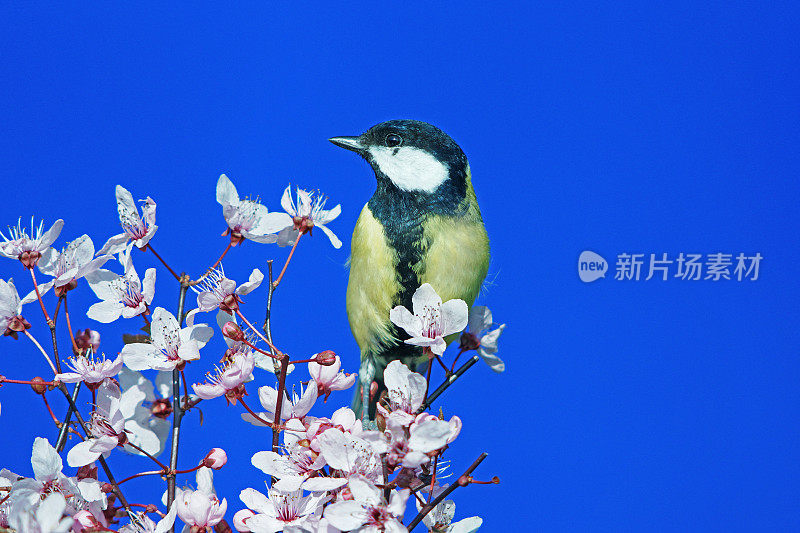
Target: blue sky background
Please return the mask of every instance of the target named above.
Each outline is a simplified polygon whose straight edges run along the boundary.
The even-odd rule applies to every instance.
[[[294,8],[240,5],[236,9],[171,7],[161,4],[0,8],[3,199],[0,212],[2,226],[32,216],[66,220],[59,245],[87,232],[98,246],[119,230],[112,191],[119,182],[139,198],[150,195],[158,202],[156,248],[175,268],[199,275],[224,249],[222,214],[213,190],[220,173],[274,210],[287,183],[323,190],[344,212],[331,226],[346,244],[335,251],[321,233],[302,243],[275,300],[274,331],[280,346],[297,355],[333,348],[354,372],[359,361],[344,309],[349,240],[358,212],[374,191],[374,179],[366,163],[326,142],[333,135],[355,135],[386,119],[416,117],[449,132],[467,154],[493,249],[488,285],[480,298],[508,328],[500,342],[507,373],[495,376],[485,365],[475,366],[439,404],[464,420],[464,430],[447,455],[459,473],[483,450],[490,454],[475,476],[500,476],[502,485],[457,490],[457,518],[480,514],[488,532],[510,525],[544,531],[798,530],[800,473],[797,244],[798,158],[798,9],[787,1],[766,4],[673,2],[657,8],[633,1],[612,6],[560,2],[543,5],[311,5]],[[764,256],[758,281],[579,281],[576,257],[588,248],[613,261],[617,253],[760,253]],[[233,515],[243,487],[261,488],[264,476],[249,464],[250,455],[269,446],[269,435],[238,420],[239,411],[221,400],[203,403],[204,425],[193,412],[185,419],[181,466],[194,466],[212,445],[226,448],[232,462],[214,478]],[[34,435],[56,436],[39,401],[24,386],[0,388],[3,465],[28,476]],[[26,341],[3,338],[0,373],[19,380],[47,374],[46,365]],[[281,264],[288,250],[249,242],[225,259],[226,272],[239,282],[271,257]],[[97,300],[84,284],[70,295],[75,328],[100,326],[80,313]],[[163,269],[158,270],[155,304],[174,311],[179,287]],[[162,488],[151,479],[125,484],[130,501],[153,501]],[[120,334],[141,324],[119,322],[101,329],[106,354],[121,350]],[[219,334],[188,373],[196,381],[222,354]],[[145,460],[115,454],[112,464],[118,478],[149,467]],[[14,277],[25,293],[31,288],[22,267],[7,259],[0,267],[0,278]],[[25,308],[37,337],[47,346],[49,334],[36,306]],[[247,314],[262,319],[265,290],[247,297]],[[315,411],[326,416],[350,399],[349,390]],[[156,261],[143,253],[134,257],[140,273]],[[63,320],[58,329],[63,348],[68,342]],[[66,403],[50,394],[59,414]]]

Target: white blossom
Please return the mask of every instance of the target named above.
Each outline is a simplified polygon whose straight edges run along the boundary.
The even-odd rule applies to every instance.
[[[293,392],[290,400],[288,393],[284,392],[283,402],[281,408],[281,420],[287,420],[293,418],[301,418],[307,415],[317,398],[317,385],[311,380],[300,396]],[[274,413],[277,405],[278,391],[270,386],[263,386],[258,389],[258,394],[260,402],[266,412],[257,413],[260,417],[270,421],[274,420]],[[257,426],[265,426],[249,413],[243,413],[241,416],[243,420]]]
[[[158,227],[155,223],[156,211],[156,203],[148,196],[143,202],[141,217],[138,212],[131,193],[121,185],[117,185],[115,191],[118,213],[123,232],[108,239],[108,240],[97,254],[116,254],[125,250],[131,240],[138,249],[144,249],[153,236]]]
[[[85,276],[92,290],[102,301],[92,305],[87,312],[88,317],[103,323],[110,323],[121,317],[128,318],[145,313],[154,296],[156,271],[153,267],[147,270],[143,281],[141,281],[133,265],[129,249],[120,253],[119,260],[124,267],[124,275],[121,276],[106,269],[100,269]]]
[[[455,501],[446,499],[437,504],[428,514],[423,517],[423,523],[427,526],[429,530],[438,533],[472,533],[478,530],[482,523],[481,517],[471,517],[452,523],[455,513]],[[449,485],[444,485],[432,494],[431,499],[437,496]],[[422,511],[422,505],[419,501],[415,500],[418,511]]]
[[[283,491],[276,488],[270,488],[267,496],[252,488],[246,488],[240,494],[240,499],[252,512],[245,510],[237,512],[234,518],[234,523],[239,531],[250,531],[254,533],[273,533],[286,530],[291,527],[307,527],[317,519],[316,514],[327,499],[324,494],[314,494],[303,497],[302,490],[290,491]]]
[[[467,326],[468,310],[467,303],[459,299],[450,300],[444,303],[430,284],[426,283],[417,289],[412,297],[413,313],[401,305],[391,309],[390,318],[393,323],[406,331],[411,337],[405,343],[428,348],[437,355],[443,354],[447,345],[444,337],[461,331]]]
[[[124,429],[125,420],[120,408],[121,392],[118,386],[112,380],[105,380],[98,390],[96,408],[92,413],[91,420],[88,424],[89,436],[86,440],[77,444],[68,452],[67,457],[68,464],[73,467],[78,467],[86,465],[98,459],[101,455],[106,456],[117,446],[126,442],[127,438]]]
[[[380,490],[367,480],[359,477],[351,477],[348,484],[354,500],[340,500],[328,506],[325,510],[323,516],[335,527],[345,531],[365,533],[377,533],[382,532],[399,533],[408,531],[402,523],[406,502],[410,494],[409,488],[398,491],[393,491],[388,504],[382,501],[382,495]]]
[[[45,233],[43,220],[38,227],[34,226],[34,222],[32,217],[30,232],[22,226],[20,218],[16,227],[9,227],[9,236],[0,233],[4,242],[0,244],[0,256],[20,260],[26,268],[34,268],[43,255],[60,234],[64,220],[58,219]]]
[[[319,227],[329,239],[334,248],[340,248],[343,244],[338,238],[326,225],[340,215],[341,211],[340,203],[330,210],[324,210],[327,199],[324,195],[296,188],[296,201],[292,198],[291,186],[287,186],[281,200],[281,205],[285,211],[282,228],[278,236],[278,246],[285,246],[292,245],[301,233],[311,233],[315,227]]]
[[[138,372],[122,367],[118,377],[122,390],[120,401],[120,410],[124,419],[124,427],[128,441],[123,448],[128,453],[139,455],[144,455],[141,451],[132,448],[129,444],[133,444],[154,456],[160,455],[164,450],[171,426],[170,422],[161,416],[155,416],[153,412],[153,406],[157,400],[155,390],[157,389],[160,397],[165,398],[171,394],[171,382],[172,376],[170,372],[158,372],[155,384]]]
[[[83,380],[90,388],[96,388],[107,378],[113,377],[117,375],[122,367],[123,361],[121,355],[112,361],[105,358],[105,353],[98,357],[91,348],[84,354],[77,355],[69,359],[67,364],[74,372],[61,373],[56,375],[56,379],[64,383],[75,383]]]
[[[150,325],[150,343],[128,343],[123,348],[121,354],[127,367],[139,371],[149,369],[164,371],[170,371],[186,362],[200,359],[199,350],[207,344],[213,334],[213,329],[205,324],[194,324],[195,311],[190,312],[186,318],[187,326],[181,329],[177,320],[172,313],[161,307],[154,309],[152,321]]]
[[[283,213],[271,212],[257,200],[240,199],[236,188],[226,175],[222,174],[217,182],[216,193],[217,202],[223,207],[223,215],[229,228],[225,234],[231,233],[231,241],[233,245],[237,245],[244,238],[261,243],[274,243],[277,239],[276,233],[284,227]]]
[[[230,314],[237,310],[241,301],[239,297],[248,294],[259,286],[264,278],[263,273],[258,269],[254,269],[250,275],[249,280],[237,287],[236,282],[225,277],[224,269],[221,265],[207,274],[202,282],[192,289],[198,294],[197,301],[199,311],[206,312],[218,309]]]
[[[495,354],[498,350],[497,344],[499,336],[505,328],[506,324],[502,324],[493,330],[490,330],[493,325],[491,310],[484,306],[475,306],[470,309],[468,321],[468,325],[469,331],[462,334],[461,343],[462,349],[476,349],[481,357],[491,369],[498,373],[503,372],[505,368],[505,363]]]
[[[54,248],[48,248],[43,254],[38,266],[42,273],[53,277],[54,279],[40,287],[39,291],[42,295],[52,287],[56,287],[56,294],[60,296],[75,286],[78,279],[98,270],[102,266],[114,256],[104,255],[94,258],[95,252],[93,243],[88,235],[82,235],[70,243],[60,252]]]

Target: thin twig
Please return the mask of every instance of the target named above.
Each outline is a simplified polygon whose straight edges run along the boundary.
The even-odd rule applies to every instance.
[[[272,283],[275,288],[280,284],[294,253],[296,249],[300,239],[304,233],[299,233],[297,238],[294,243],[292,247],[285,263],[277,279]]]
[[[271,311],[273,295],[275,290],[275,287],[273,283],[273,259],[267,260],[269,282],[268,291],[266,314],[263,330],[271,346],[272,343],[271,320]],[[275,359],[276,354],[272,348],[270,348],[273,358],[273,365],[274,373],[277,375],[280,369],[280,363],[278,359]]]
[[[416,413],[420,413],[424,411],[446,390],[462,375],[480,359],[479,355],[476,354],[469,360],[462,365],[456,372],[452,374],[432,393],[424,401]]]
[[[447,487],[440,495],[424,506],[422,508],[419,513],[409,525],[407,528],[409,532],[418,525],[421,520],[452,492],[457,488],[462,485],[462,479],[466,479],[479,465],[488,455],[488,454],[484,452],[473,463],[459,478],[458,481]]]
[[[62,369],[58,351],[56,331],[56,321],[58,313],[63,297],[63,295],[58,301],[58,303],[52,319],[48,324],[49,328],[51,332],[51,338],[53,346],[53,350],[54,358],[56,366],[58,373],[62,373]]]
[[[79,381],[75,386],[71,397],[72,401],[71,401],[66,415],[65,416],[64,421],[60,429],[56,445],[56,449],[58,453],[62,452],[65,446],[68,433],[69,424],[70,424],[73,411],[71,406],[76,404],[78,394],[83,382]]]
[[[274,421],[274,425],[272,426],[273,434],[272,445],[273,451],[277,453],[280,449],[279,442],[281,414],[285,393],[285,386],[287,371],[288,373],[289,356],[284,354],[281,360],[281,365],[279,379],[278,395],[277,396]]]
[[[161,467],[164,472],[168,471],[168,467],[151,454],[146,451],[137,445],[133,444],[133,443],[129,441],[125,444],[127,444],[138,451],[142,453],[153,461]]]
[[[46,398],[46,394],[41,394],[41,396],[49,413],[53,420],[57,427],[61,423],[55,415]]]
[[[51,323],[51,319],[44,305],[42,298],[40,294],[35,275],[33,268],[28,268],[33,282],[36,295],[39,302],[45,318],[48,325]]]
[[[118,482],[119,485],[133,479],[149,475],[159,475],[164,474],[164,470],[155,470],[153,471],[141,472],[130,476]],[[132,506],[140,506],[140,504],[129,504]]]
[[[428,358],[428,366],[426,376],[426,383],[425,392],[423,398],[423,403],[427,399],[430,383],[431,378],[432,368],[433,355],[429,348],[425,348],[425,352],[427,352]]]
[[[260,338],[267,343],[270,348],[279,354],[281,353],[272,343],[272,342],[265,337],[261,332],[257,330],[247,318],[243,315],[239,309],[236,309],[235,312],[252,331]]]
[[[167,269],[173,276],[176,280],[180,281],[181,277],[170,267],[154,249],[150,243],[148,243],[145,250],[150,250],[156,257]]]
[[[173,419],[172,437],[169,470],[167,477],[167,508],[170,508],[175,498],[176,480],[176,476],[180,431],[180,427],[184,412],[180,400],[180,381],[181,373],[177,368],[173,370],[172,377]],[[178,325],[182,324],[186,293],[188,288],[188,280],[185,276],[181,277],[175,277],[181,280],[177,317]],[[174,533],[174,524],[169,532]]]
[[[56,386],[59,382],[54,381],[52,382],[41,381],[23,380],[17,380],[8,378],[4,376],[0,376],[0,384],[5,383],[31,385]]]
[[[196,280],[190,282],[190,286],[194,286],[202,282],[220,263],[232,246],[233,241],[229,241],[227,246],[220,256],[212,266],[208,268],[202,276]]]
[[[33,342],[43,355],[51,368],[55,376],[58,373],[55,366],[47,353],[43,348],[39,342],[33,337],[27,329],[23,331],[27,337]]]
[[[251,409],[247,403],[240,397],[239,401],[246,410],[255,418],[260,422],[264,424],[268,427],[274,427],[273,422],[268,421],[263,418]]]
[[[70,317],[68,309],[68,304],[66,294],[63,296],[64,300],[65,315],[67,321],[67,325],[73,348],[74,353],[81,355],[82,351],[78,349],[78,347],[74,337],[74,334],[72,329]]]

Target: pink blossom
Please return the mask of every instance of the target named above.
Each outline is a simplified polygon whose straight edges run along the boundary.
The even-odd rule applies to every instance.
[[[264,277],[262,272],[258,269],[253,270],[248,281],[237,287],[236,282],[225,277],[224,270],[221,265],[218,269],[210,271],[199,285],[191,288],[198,294],[197,303],[200,311],[205,312],[220,309],[230,315],[238,309],[241,301],[239,297],[248,294],[259,286],[262,282]]]
[[[74,371],[56,375],[56,379],[64,383],[75,383],[83,380],[89,388],[97,388],[106,378],[110,378],[115,376],[119,373],[123,363],[122,355],[118,355],[113,361],[107,360],[104,354],[98,356],[90,349],[86,354],[75,356],[69,359],[67,365]]]
[[[255,366],[254,355],[250,351],[244,352],[235,352],[226,362],[222,368],[217,368],[215,374],[208,373],[206,383],[192,385],[192,389],[201,399],[208,400],[225,395],[229,402],[235,404],[238,398],[242,398],[243,390],[243,384],[252,379],[252,373]]]
[[[381,532],[398,533],[407,531],[402,522],[406,502],[410,494],[410,490],[393,491],[388,504],[383,501],[381,491],[367,480],[359,477],[351,477],[349,481],[349,487],[354,499],[350,500],[341,500],[329,505],[324,512],[324,517],[335,527],[345,531],[356,531],[364,533],[376,533]]]
[[[197,490],[185,489],[177,489],[175,499],[178,517],[189,527],[205,528],[209,529],[221,521],[227,508],[227,503],[225,499],[221,501],[217,498],[213,486],[213,477],[212,470],[206,467],[202,467],[196,472]]]
[[[345,390],[351,387],[356,381],[356,374],[347,374],[340,372],[341,358],[337,355],[333,364],[328,366],[324,366],[312,361],[308,365],[310,375],[317,385],[318,389],[318,396],[324,395],[325,402],[332,391],[341,390]]]

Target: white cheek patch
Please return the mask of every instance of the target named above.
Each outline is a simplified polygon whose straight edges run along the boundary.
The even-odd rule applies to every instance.
[[[379,168],[398,188],[408,191],[422,191],[431,193],[449,177],[449,167],[424,150],[412,147],[389,148],[385,147],[370,147],[369,152]]]

